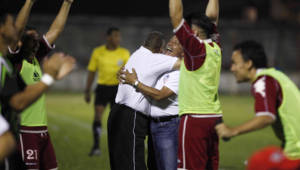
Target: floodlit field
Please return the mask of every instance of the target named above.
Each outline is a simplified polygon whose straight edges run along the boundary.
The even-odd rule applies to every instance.
[[[110,110],[106,109],[103,122],[103,132],[101,142],[102,155],[99,157],[88,157],[88,154],[92,145],[92,136],[91,127],[93,115],[93,104],[86,104],[83,99],[83,95],[79,94],[69,94],[49,93],[47,96],[47,105],[49,125],[50,134],[55,148],[60,170],[109,170],[109,163],[107,141],[106,121]],[[266,129],[256,132],[237,137],[228,142],[221,142],[220,147],[220,169],[225,170],[240,170],[245,169],[245,161],[252,152],[264,146],[274,144],[279,146],[279,142],[275,137],[270,127]],[[227,124],[236,125],[253,117],[253,110],[254,110],[252,97],[247,96],[221,96],[221,101],[224,113],[224,120]],[[120,146],[122,143],[120,140]]]

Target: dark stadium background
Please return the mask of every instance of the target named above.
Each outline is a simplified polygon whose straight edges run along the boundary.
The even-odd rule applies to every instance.
[[[72,15],[94,15],[117,16],[151,16],[155,17],[160,16],[168,16],[168,0],[76,0],[72,8]],[[244,0],[220,0],[221,10],[221,14],[222,18],[237,18],[242,11],[244,6],[251,4],[252,5],[259,6],[260,17],[266,17],[268,13],[269,7],[269,0],[254,0],[250,1]],[[51,14],[56,12],[60,5],[62,0],[37,0],[37,4],[33,7],[33,13],[44,14]],[[186,12],[199,11],[203,11],[207,0],[186,0],[183,1],[185,9],[183,10]],[[16,8],[20,8],[24,0],[3,0],[3,4],[7,7],[10,12],[15,12]]]

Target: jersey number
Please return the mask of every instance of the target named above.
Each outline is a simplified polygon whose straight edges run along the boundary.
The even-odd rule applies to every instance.
[[[33,150],[29,149],[26,151],[27,157],[27,159],[30,160],[37,160],[38,159],[37,154],[38,156],[37,152],[38,154],[37,150]]]

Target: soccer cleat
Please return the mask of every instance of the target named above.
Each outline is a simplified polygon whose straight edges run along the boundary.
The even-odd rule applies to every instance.
[[[91,152],[89,154],[90,158],[92,156],[100,156],[101,154],[101,152],[99,148],[92,148]]]

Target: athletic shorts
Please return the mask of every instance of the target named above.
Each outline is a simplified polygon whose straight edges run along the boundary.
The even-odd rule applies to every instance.
[[[95,91],[95,105],[101,105],[106,106],[109,102],[112,105],[116,104],[115,103],[115,98],[117,93],[118,87],[119,86],[110,86],[102,85],[98,85]]]
[[[57,163],[55,154],[48,131],[46,126],[36,127],[27,127],[21,126],[20,131],[19,137],[18,148],[22,156],[22,158],[25,164],[27,169],[53,170],[57,169]]]
[[[218,149],[219,139],[216,132],[215,127],[218,121],[222,118],[221,115],[214,115],[217,117],[201,117],[204,115],[182,115],[180,121],[178,142],[178,168],[186,170],[218,170],[219,162],[219,151]]]

